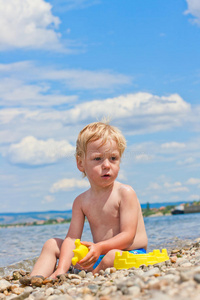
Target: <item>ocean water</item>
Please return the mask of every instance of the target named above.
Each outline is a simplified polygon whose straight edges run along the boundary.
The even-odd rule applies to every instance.
[[[0,229],[0,275],[10,274],[15,269],[20,269],[31,270],[36,258],[39,255],[43,245],[46,240],[53,237],[65,238],[69,225],[68,223],[65,224],[23,227],[3,228]],[[149,242],[148,245],[148,252],[157,249],[167,248],[169,250],[174,247],[188,242],[200,237],[200,213],[196,213],[194,214],[176,215],[172,216],[152,217],[144,218]],[[89,225],[86,221],[83,233],[82,240],[88,241],[92,241],[92,237],[90,231]]]

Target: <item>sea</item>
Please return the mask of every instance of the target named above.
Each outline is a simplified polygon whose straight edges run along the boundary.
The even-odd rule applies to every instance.
[[[65,238],[67,232],[69,227],[69,223],[64,224],[32,226],[4,228],[0,228],[0,276],[8,275],[12,273],[12,271],[19,269],[30,271],[39,255],[43,245],[46,240],[53,237]],[[192,213],[194,214],[173,215],[150,217],[144,218],[148,239],[148,252],[150,252],[154,249],[161,249],[166,248],[169,252],[173,247],[178,247],[191,242],[200,237],[200,213]],[[85,222],[82,238],[83,241],[92,241],[92,238],[88,222]]]

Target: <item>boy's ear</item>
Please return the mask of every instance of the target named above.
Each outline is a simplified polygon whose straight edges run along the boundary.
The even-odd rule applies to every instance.
[[[77,165],[77,169],[78,167],[79,171],[84,172],[83,160],[84,159],[79,156],[77,156],[76,159]]]

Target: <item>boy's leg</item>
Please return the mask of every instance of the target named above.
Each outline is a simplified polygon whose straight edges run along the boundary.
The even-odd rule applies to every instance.
[[[34,266],[32,271],[30,275],[32,276],[39,275],[46,277],[50,276],[53,272],[54,272],[57,260],[59,258],[61,246],[62,246],[63,240],[58,238],[53,238],[46,241],[43,247],[40,255]]]
[[[122,251],[117,249],[113,249],[109,251],[103,258],[97,267],[92,271],[94,273],[92,274],[99,273],[100,270],[105,270],[106,268],[113,267],[114,265],[115,253],[118,252],[122,253]]]

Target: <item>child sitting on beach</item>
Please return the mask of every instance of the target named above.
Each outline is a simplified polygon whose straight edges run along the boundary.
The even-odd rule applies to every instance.
[[[118,129],[108,124],[101,122],[95,122],[86,126],[79,134],[76,145],[76,160],[78,169],[87,177],[90,183],[90,188],[75,199],[72,210],[72,217],[69,229],[65,239],[53,238],[47,241],[44,245],[41,253],[31,273],[31,276],[40,275],[55,278],[57,275],[66,273],[70,268],[73,255],[74,243],[75,239],[81,239],[85,218],[88,220],[93,238],[93,242],[80,242],[90,248],[89,252],[75,267],[96,273],[109,267],[113,267],[116,250],[121,253],[125,250],[134,253],[145,253],[147,246],[147,237],[140,205],[135,192],[130,186],[120,183],[116,181],[120,167],[120,160],[126,146],[126,142],[124,137]],[[56,269],[57,259],[59,259],[58,265]]]

